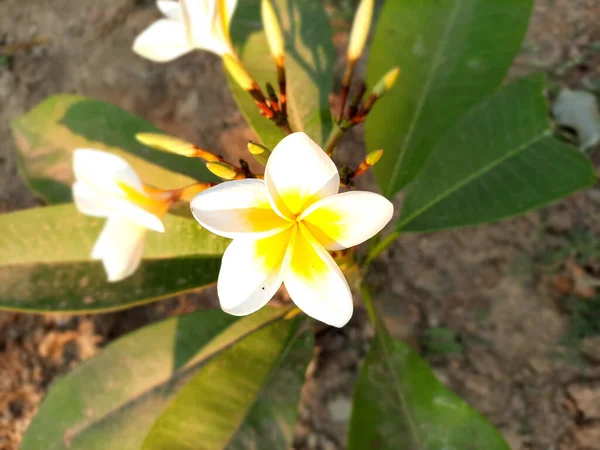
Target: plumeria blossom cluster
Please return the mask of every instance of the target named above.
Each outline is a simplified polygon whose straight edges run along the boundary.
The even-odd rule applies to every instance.
[[[247,315],[261,308],[273,297],[283,283],[295,304],[307,314],[325,323],[339,327],[347,323],[353,312],[352,294],[344,275],[328,251],[340,250],[355,246],[374,236],[392,219],[393,205],[381,195],[369,192],[353,191],[339,193],[340,177],[336,166],[321,148],[303,133],[297,132],[286,137],[275,147],[267,162],[264,179],[244,179],[225,182],[201,192],[191,201],[191,212],[203,227],[216,234],[233,240],[224,254],[217,284],[219,300],[224,311],[234,315]],[[109,218],[92,252],[92,259],[102,259],[110,281],[117,281],[131,275],[141,261],[145,230],[165,231],[161,220],[173,198],[155,199],[148,193],[131,167],[122,159],[114,155],[90,149],[77,149],[74,162],[76,180],[73,189],[76,206],[85,214]]]
[[[345,115],[344,110],[354,66],[363,50],[373,14],[373,0],[362,0],[353,28],[342,87],[337,126],[323,149],[302,132],[292,132],[287,117],[284,42],[276,11],[269,0],[262,0],[261,9],[266,35],[277,72],[279,95],[267,84],[268,99],[244,68],[230,43],[229,28],[237,0],[158,0],[157,5],[165,17],[150,25],[135,41],[133,48],[138,54],[157,62],[170,61],[194,49],[204,49],[222,56],[227,69],[233,77],[252,97],[261,113],[288,134],[272,151],[257,143],[248,143],[248,150],[265,168],[264,175],[253,174],[243,159],[239,167],[210,152],[177,138],[153,133],[141,133],[135,137],[145,145],[206,161],[208,169],[226,181],[220,184],[199,183],[177,190],[158,190],[145,186],[126,161],[115,155],[92,149],[77,149],[74,154],[75,183],[73,189],[74,202],[83,214],[109,218],[92,251],[92,258],[102,261],[111,283],[130,276],[140,264],[146,230],[165,232],[162,219],[172,204],[186,194],[197,194],[190,203],[192,214],[203,227],[215,234],[232,240],[224,254],[217,284],[219,300],[224,311],[237,316],[250,314],[263,307],[284,284],[293,302],[307,314],[329,325],[341,327],[350,320],[353,310],[352,295],[344,274],[329,252],[351,248],[375,236],[393,217],[393,205],[380,194],[352,190],[340,193],[340,186],[351,187],[354,179],[380,160],[382,149],[371,152],[356,169],[343,168],[341,175],[330,157],[342,133],[352,126],[362,122],[377,99],[390,89],[399,74],[395,68],[375,85],[368,101],[361,103],[366,87],[361,84]]]

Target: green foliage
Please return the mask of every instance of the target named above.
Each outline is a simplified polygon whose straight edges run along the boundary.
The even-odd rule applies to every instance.
[[[369,293],[364,287],[362,293],[376,328],[376,333],[371,348],[360,369],[355,389],[348,444],[348,450],[378,449],[383,450],[430,450],[465,449],[510,450],[507,444],[493,426],[455,394],[437,380],[431,369],[422,358],[404,342],[392,338],[372,308],[372,301]]]
[[[312,331],[298,332],[299,321],[280,321],[262,329],[231,347],[209,362],[185,387],[153,425],[143,445],[143,450],[184,450],[229,448],[234,449],[284,449],[290,447],[293,436],[297,413],[297,406],[306,368],[312,357],[314,341]]]
[[[333,123],[330,111],[329,98],[333,85],[334,50],[328,18],[320,2],[312,0],[274,0],[273,4],[277,11],[285,38],[286,54],[286,71],[288,98],[288,111],[291,126],[294,131],[303,131],[320,145],[324,143],[333,127]],[[265,83],[269,82],[277,89],[275,65],[264,34],[260,14],[260,0],[247,0],[239,3],[231,27],[232,39],[246,68],[255,78],[264,90]],[[264,145],[272,149],[283,136],[283,132],[268,120],[260,115],[256,106],[250,96],[230,79],[229,84],[240,109]]]
[[[421,339],[423,345],[428,355],[435,356],[462,353],[463,349],[462,345],[458,340],[457,334],[451,329],[443,327],[435,327],[425,330]]]
[[[391,197],[398,192],[417,175],[438,141],[468,109],[499,86],[519,49],[527,27],[533,0],[387,0],[380,14],[369,57],[367,80],[371,86],[392,67],[399,66],[402,71],[401,77],[390,93],[383,98],[372,112],[366,124],[367,150],[383,148],[385,152],[383,159],[374,169],[376,178],[386,196]]]
[[[104,350],[61,379],[51,388],[24,437],[20,450],[139,450],[149,429],[187,383],[197,374],[214,370],[211,361],[220,361],[220,355],[229,355],[244,338],[262,329],[295,329],[293,322],[281,322],[282,318],[290,310],[265,308],[253,315],[239,320],[218,310],[202,311],[164,321],[144,328],[115,341]],[[280,348],[280,343],[272,341],[258,343],[254,340],[254,344],[269,354],[271,345]],[[212,379],[212,398],[219,398],[220,379]],[[243,360],[245,351],[255,354],[258,350],[248,343],[237,355]],[[255,428],[259,437],[268,430]]]
[[[108,283],[101,263],[90,259],[90,253],[105,221],[80,214],[72,204],[33,209],[0,215],[0,300],[0,309],[10,309],[27,311],[59,311],[63,312],[100,311],[124,308],[205,286],[216,281],[221,257],[229,240],[217,237],[199,226],[195,220],[169,215],[164,218],[166,233],[148,231],[144,251],[144,259],[141,266],[134,275],[118,283]]]
[[[570,313],[570,321],[567,329],[558,342],[559,346],[552,354],[555,358],[584,370],[587,365],[584,348],[582,346],[584,339],[600,336],[600,296],[593,299],[585,299],[569,297],[564,297],[562,303]]]
[[[568,330],[561,340],[561,344],[566,345],[578,343],[583,339],[587,337],[591,337],[600,335],[600,296],[593,299],[569,299],[567,305],[571,315],[571,319]]]
[[[187,158],[149,148],[136,141],[135,134],[142,132],[159,132],[153,125],[111,104],[79,96],[62,94],[51,96],[27,113],[12,122],[12,129],[19,153],[19,169],[22,176],[36,194],[49,203],[62,203],[71,201],[71,186],[73,181],[72,154],[75,148],[92,148],[114,153],[126,159],[145,182],[159,188],[174,189],[193,183],[197,180],[216,181],[215,177],[209,173],[201,160]]]
[[[380,13],[368,66],[368,81],[371,86],[393,66],[403,70],[397,85],[377,103],[366,124],[367,150],[385,149],[383,160],[374,167],[376,178],[388,198],[407,186],[401,217],[388,243],[402,231],[429,231],[479,224],[521,214],[595,183],[594,169],[582,153],[552,137],[542,78],[536,75],[498,89],[522,41],[533,0],[387,0]],[[291,447],[301,386],[314,348],[313,331],[302,318],[288,319],[290,308],[266,308],[241,320],[220,311],[202,311],[155,324],[117,340],[53,386],[23,439],[22,450],[104,450],[281,449]],[[91,312],[123,308],[205,286],[217,280],[220,261],[228,242],[201,228],[193,219],[169,215],[165,219],[166,234],[148,231],[142,264],[134,275],[118,283],[108,283],[101,263],[89,257],[104,220],[84,216],[69,204],[0,215],[0,308],[27,311]],[[348,449],[433,450],[464,449],[508,450],[508,446],[491,424],[435,378],[431,368],[407,344],[393,338],[378,317],[366,288],[362,293],[376,333],[372,346],[358,374],[349,434]],[[156,132],[156,127],[112,105],[72,95],[55,95],[12,123],[22,175],[36,194],[51,204],[71,201],[72,155],[75,148],[95,148],[124,156],[147,184],[170,189],[214,179],[202,162],[148,148],[135,140],[136,132]],[[333,85],[335,55],[328,18],[321,2],[310,0],[272,0],[285,34],[288,113],[292,129],[305,132],[322,146],[334,128],[329,101]],[[239,1],[231,29],[233,42],[248,72],[264,87],[267,81],[277,88],[276,69],[261,25],[260,0]],[[285,134],[261,114],[249,94],[228,79],[236,103],[263,143],[272,149]],[[599,302],[572,302],[572,324],[563,342],[564,347],[600,332]],[[427,329],[421,340],[428,355],[445,355],[464,350],[455,332],[442,327]],[[574,236],[565,258],[574,254],[593,260],[600,251],[596,241]]]
[[[532,76],[512,83],[496,92],[463,116],[452,130],[442,138],[422,170],[406,192],[406,198],[397,228],[408,231],[428,231],[480,224],[518,215],[566,196],[595,183],[596,178],[594,169],[587,158],[576,149],[552,138],[546,103],[543,94],[544,85],[542,76]]]
[[[556,245],[556,239],[554,246],[549,242],[545,247],[544,252],[539,259],[538,264],[545,272],[556,273],[567,260],[572,258],[576,265],[581,266],[593,263],[600,259],[600,238],[589,230],[577,229],[573,229],[568,232],[563,241]]]

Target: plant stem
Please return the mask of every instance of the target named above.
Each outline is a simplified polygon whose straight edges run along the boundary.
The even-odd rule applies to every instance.
[[[330,156],[332,155],[341,137],[346,130],[343,129],[337,126],[330,134],[325,144],[324,151]]]
[[[367,256],[362,265],[364,267],[368,266],[372,261],[392,243],[399,237],[400,231],[395,230],[383,239],[376,243],[369,251]]]
[[[366,284],[366,283],[362,282],[360,286],[360,290],[367,313],[370,321],[374,329],[377,329],[379,319],[375,308],[373,302],[373,300]]]

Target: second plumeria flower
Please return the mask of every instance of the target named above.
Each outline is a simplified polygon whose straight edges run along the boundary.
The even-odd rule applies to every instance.
[[[195,49],[206,50],[221,55],[233,53],[229,32],[229,25],[237,4],[237,0],[157,0],[157,6],[166,17],[152,24],[138,36],[133,45],[133,50],[140,55],[148,59],[158,62],[166,62],[177,58]]]
[[[360,244],[380,231],[392,219],[393,205],[380,194],[355,191],[338,193],[340,178],[336,166],[320,147],[303,133],[293,133],[282,140],[271,153],[266,166],[264,180],[249,179],[226,182],[200,193],[191,203],[192,212],[201,225],[216,234],[233,239],[223,257],[217,286],[220,303],[225,312],[235,315],[247,315],[259,309],[269,301],[283,283],[295,304],[307,314],[325,323],[341,328],[350,320],[353,310],[352,296],[346,279],[328,251],[340,250]]]
[[[140,263],[143,251],[145,234],[147,229],[164,232],[164,226],[161,219],[167,211],[172,201],[168,198],[156,198],[147,193],[141,181],[135,172],[125,160],[113,154],[92,149],[75,149],[73,165],[76,181],[73,186],[73,195],[75,203],[80,212],[91,216],[108,218],[103,230],[95,244],[91,255],[92,259],[102,261],[108,277],[108,281],[114,282],[126,278],[136,270]]]

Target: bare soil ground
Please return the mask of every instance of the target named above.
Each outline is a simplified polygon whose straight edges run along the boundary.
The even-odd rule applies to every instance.
[[[592,189],[528,216],[484,227],[426,235],[405,235],[378,261],[370,277],[392,332],[415,346],[430,360],[438,376],[499,427],[514,450],[600,450],[600,300],[593,285],[600,273],[600,191]],[[135,56],[129,49],[135,35],[158,16],[150,1],[125,0],[0,0],[0,38],[10,43],[28,41],[37,35],[50,37],[53,41],[0,63],[0,213],[34,206],[36,201],[16,174],[15,151],[9,128],[10,119],[28,110],[48,95],[59,92],[78,93],[109,101],[149,119],[162,129],[225,154],[240,154],[251,135],[227,90],[218,58],[199,52],[167,65],[154,65]],[[154,320],[191,310],[211,301],[211,293],[200,297],[190,295],[148,306],[93,317],[43,316],[0,313],[0,449],[14,450],[51,382],[118,336]],[[326,329],[319,332],[317,348],[303,393],[295,449],[343,450],[350,411],[353,382],[372,335],[364,313],[358,310],[349,326],[341,330]],[[545,70],[557,85],[600,90],[600,3],[596,0],[538,0],[525,44],[510,76],[519,76],[535,70]],[[342,141],[349,158],[356,160],[361,153],[361,130]],[[346,38],[343,32],[336,36],[336,44],[343,45]],[[367,178],[363,183],[373,190],[375,185]]]

